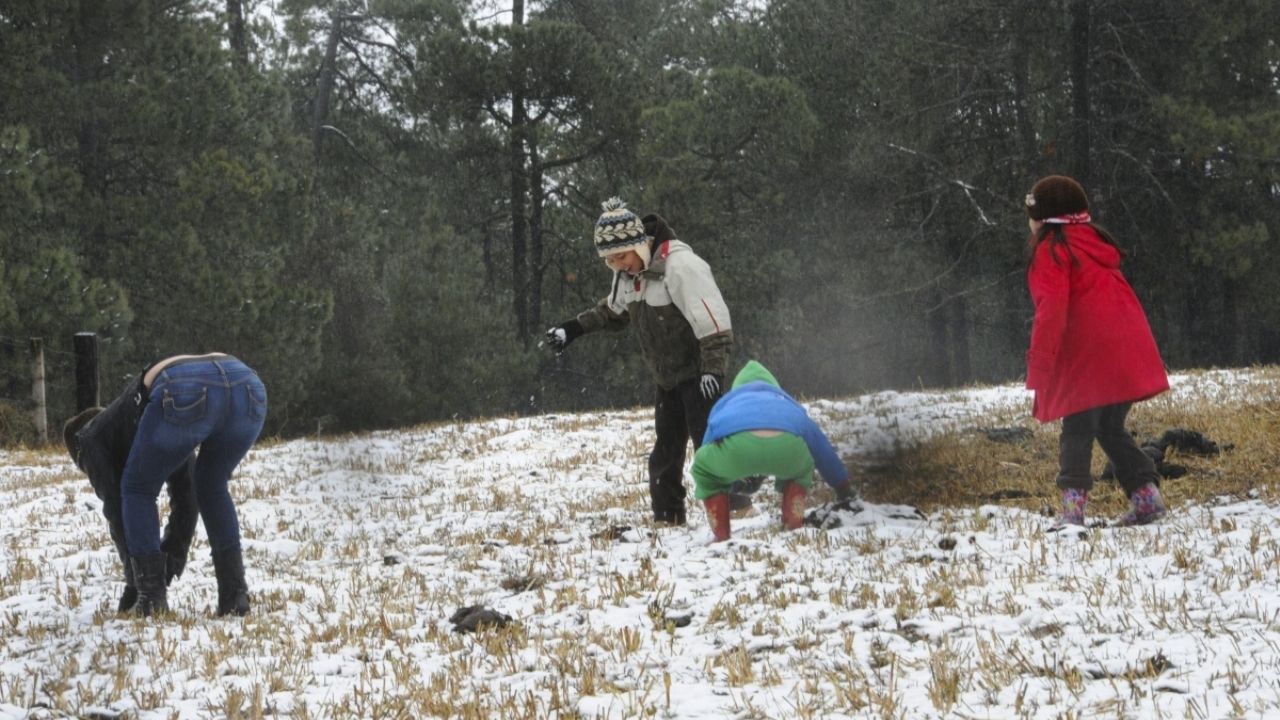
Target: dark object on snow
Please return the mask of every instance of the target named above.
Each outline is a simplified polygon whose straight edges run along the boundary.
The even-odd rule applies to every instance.
[[[942,550],[947,551],[953,550],[956,546],[957,542],[954,537],[949,536],[941,537],[936,545]]]
[[[1164,457],[1168,448],[1172,447],[1179,452],[1204,456],[1213,456],[1234,448],[1232,444],[1219,445],[1198,432],[1181,428],[1174,428],[1165,431],[1158,440],[1148,440],[1140,444],[1142,451],[1152,459],[1160,476],[1169,479],[1183,477],[1188,471],[1185,466],[1165,462]],[[1108,462],[1101,475],[1102,479],[1115,479],[1115,470],[1113,464]]]
[[[1175,664],[1166,657],[1161,649],[1154,657],[1147,661],[1147,667],[1152,675],[1159,675],[1170,669],[1176,667]]]
[[[840,517],[841,513],[856,514],[864,512],[867,508],[857,499],[851,498],[821,505],[809,511],[804,518],[804,525],[820,529],[833,529],[843,526],[843,521]],[[885,519],[912,520],[918,521],[928,519],[923,513],[912,506],[884,506],[893,510],[882,515]]]
[[[810,510],[806,515],[804,521],[805,526],[823,529],[839,528],[843,524],[838,516],[838,512],[846,512],[856,514],[862,512],[863,508],[860,502],[852,499],[822,505]]]
[[[591,539],[601,539],[613,541],[623,540],[626,533],[630,532],[634,528],[629,525],[614,525],[606,528],[591,535]]]
[[[450,622],[454,624],[454,631],[460,633],[475,632],[482,629],[504,627],[512,622],[512,618],[509,616],[487,607],[477,605],[460,607],[450,618]]]
[[[976,431],[984,434],[989,441],[1014,444],[1027,442],[1031,440],[1033,436],[1033,431],[1025,427],[996,427],[992,428],[976,428]]]
[[[664,616],[664,622],[675,628],[685,627],[690,625],[693,617],[691,613],[686,613],[682,614],[675,614]]]

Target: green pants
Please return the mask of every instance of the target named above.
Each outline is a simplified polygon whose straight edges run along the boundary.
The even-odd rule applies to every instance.
[[[793,481],[808,489],[813,481],[814,461],[805,442],[798,436],[786,432],[770,437],[761,437],[746,431],[730,435],[718,441],[702,445],[696,453],[691,469],[695,482],[695,497],[700,500],[729,491],[731,484],[738,479],[754,476],[775,476],[775,486],[779,491],[785,483]]]

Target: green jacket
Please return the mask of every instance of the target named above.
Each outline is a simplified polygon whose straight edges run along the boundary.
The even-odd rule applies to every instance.
[[[615,273],[610,293],[595,306],[576,316],[585,333],[605,330],[618,331],[630,324],[639,342],[642,352],[656,384],[667,390],[708,373],[724,378],[733,341],[730,316],[708,264],[680,240],[670,239],[654,246],[648,267],[635,278],[619,271]]]

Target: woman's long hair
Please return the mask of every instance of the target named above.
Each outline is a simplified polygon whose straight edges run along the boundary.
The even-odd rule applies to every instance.
[[[1039,230],[1029,235],[1025,250],[1028,270],[1034,261],[1036,250],[1041,243],[1046,241],[1050,242],[1052,251],[1061,248],[1070,259],[1073,265],[1079,264],[1068,245],[1063,224],[1055,223],[1043,223]],[[1119,252],[1122,260],[1128,257],[1128,252],[1119,246],[1114,237],[1108,230],[1094,222],[1089,222],[1088,225],[1096,231],[1103,241],[1112,246]],[[1052,254],[1057,263],[1057,253]]]

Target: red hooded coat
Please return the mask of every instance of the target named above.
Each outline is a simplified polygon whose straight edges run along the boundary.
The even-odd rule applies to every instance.
[[[1120,269],[1120,252],[1087,224],[1063,225],[1067,242],[1056,246],[1047,238],[1037,245],[1028,273],[1028,285],[1035,309],[1030,348],[1027,355],[1027,388],[1034,391],[1033,416],[1042,423],[1097,407],[1146,399],[1169,388],[1165,369],[1143,309]]]

